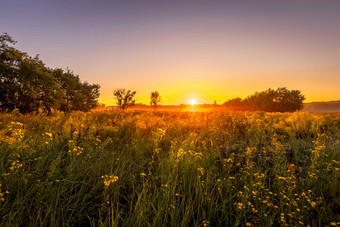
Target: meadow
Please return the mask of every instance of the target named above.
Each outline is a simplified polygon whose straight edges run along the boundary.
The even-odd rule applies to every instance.
[[[0,222],[2,226],[270,226],[340,226],[340,114],[314,114],[305,112],[285,113],[243,112],[186,112],[118,111],[100,110],[87,113],[75,112],[69,114],[53,113],[51,117],[43,114],[20,114],[16,112],[0,114]]]

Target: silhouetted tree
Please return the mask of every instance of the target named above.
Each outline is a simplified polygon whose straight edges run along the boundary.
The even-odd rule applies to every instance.
[[[99,96],[99,90],[100,86],[96,84],[90,84],[86,82],[81,82],[78,76],[74,75],[70,69],[65,71],[59,68],[52,70],[54,77],[60,82],[62,86],[61,90],[63,94],[63,98],[60,104],[60,110],[67,112],[74,111],[88,111],[93,108],[97,106],[98,102],[96,101]]]
[[[227,108],[235,110],[246,110],[257,111],[280,112],[291,112],[302,109],[305,98],[299,90],[289,90],[284,87],[276,90],[270,89],[261,92],[257,92],[254,94],[242,100],[241,98],[236,98],[228,101],[224,104]]]
[[[151,92],[150,101],[150,105],[154,107],[154,111],[156,110],[157,106],[161,100],[161,95],[160,97],[159,92],[155,91],[153,92]]]
[[[136,91],[127,90],[127,91],[124,89],[115,89],[113,93],[117,101],[117,106],[123,110],[127,109],[129,107],[134,105],[135,104],[135,100],[133,99],[136,93]]]
[[[303,101],[305,100],[305,96],[301,94],[302,93],[298,90],[288,90],[288,89],[284,87],[282,88],[278,88],[276,92],[276,96],[274,100],[278,105],[276,111],[281,112],[287,111],[292,112],[297,110],[301,110],[303,107]]]
[[[38,55],[33,58],[27,54],[18,50],[11,46],[17,43],[6,33],[0,36],[0,105],[1,109],[12,110],[17,107],[21,113],[27,113],[41,109],[50,113],[52,109],[60,109],[65,111],[76,110],[87,111],[96,105],[99,94],[99,85],[94,84],[82,83],[77,76],[72,74],[68,75],[68,80],[73,81],[71,86],[67,86],[64,79],[66,74],[60,69],[48,69],[43,62],[39,59]],[[63,109],[64,104],[69,102],[69,94],[75,94],[72,100],[72,105]]]
[[[242,99],[240,98],[235,98],[231,99],[225,102],[223,105],[228,107],[229,109],[236,110],[242,110]]]

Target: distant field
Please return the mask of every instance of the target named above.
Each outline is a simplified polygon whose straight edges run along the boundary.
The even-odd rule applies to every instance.
[[[48,117],[41,114],[22,115],[17,113],[0,113],[0,225],[7,226],[25,225],[36,226],[64,225],[123,226],[266,226],[274,225],[301,226],[315,226],[340,225],[340,114],[313,114],[304,112],[288,113],[242,112],[175,112],[129,111],[125,113],[110,109],[88,113],[77,112],[69,114],[56,113]]]
[[[340,112],[340,101],[330,101],[328,102],[317,102],[305,103],[303,109],[305,111],[317,113],[329,113]]]

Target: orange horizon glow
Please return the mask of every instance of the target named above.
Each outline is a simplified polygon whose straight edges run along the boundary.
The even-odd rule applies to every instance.
[[[128,86],[127,89],[136,90],[136,103],[150,105],[150,95],[152,91],[157,90],[161,97],[160,105],[173,105],[188,104],[192,105],[213,104],[215,100],[217,104],[222,104],[230,99],[239,97],[243,99],[250,95],[251,95],[258,91],[263,91],[269,88],[275,89],[279,87],[285,87],[283,86],[261,86],[261,89],[255,89],[250,86],[230,87],[224,89],[221,85],[215,87],[206,83],[203,85],[194,85],[188,82],[188,85],[184,84],[177,86],[165,88],[160,85],[161,89],[134,89]],[[289,89],[299,89],[306,97],[305,103],[314,102],[318,102],[340,100],[333,96],[325,94],[325,95],[319,97],[303,90],[298,87],[286,86]],[[102,90],[101,95],[99,99],[99,103],[103,103],[107,106],[112,106],[116,105],[116,101],[112,94],[112,90],[108,89],[107,91]]]

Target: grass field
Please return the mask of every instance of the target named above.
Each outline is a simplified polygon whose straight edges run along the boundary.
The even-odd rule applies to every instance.
[[[281,113],[245,112],[223,113],[201,112],[125,112],[98,111],[89,113],[72,113],[68,115],[58,113],[48,117],[42,114],[22,115],[15,113],[0,113],[0,223],[4,226],[28,225],[33,226],[59,225],[126,226],[266,226],[274,225],[301,226],[340,226],[340,114]]]

